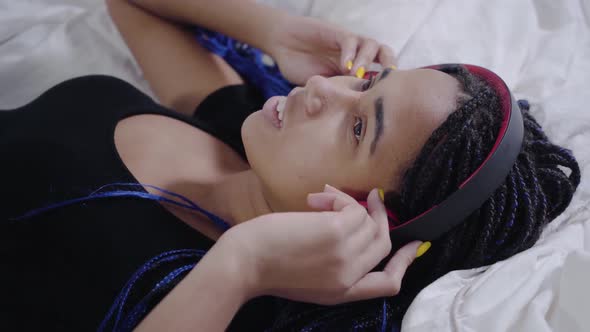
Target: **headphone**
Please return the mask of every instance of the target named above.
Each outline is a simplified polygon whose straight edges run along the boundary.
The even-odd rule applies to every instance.
[[[460,185],[458,189],[441,202],[411,219],[400,223],[394,212],[387,209],[389,224],[391,243],[404,244],[413,240],[430,241],[439,237],[459,224],[475,210],[481,206],[505,180],[516,161],[522,146],[524,131],[523,119],[518,104],[505,83],[497,74],[485,68],[473,65],[463,64],[441,64],[422,68],[437,70],[448,73],[456,72],[458,68],[462,67],[488,84],[496,93],[499,97],[502,110],[503,120],[494,145],[482,164]],[[377,74],[371,71],[364,77],[370,77]],[[362,205],[367,206],[366,201],[358,201]]]

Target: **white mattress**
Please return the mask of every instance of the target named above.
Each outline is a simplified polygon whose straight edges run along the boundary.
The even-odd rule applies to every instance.
[[[385,42],[398,51],[400,69],[442,62],[460,62],[476,64],[491,68],[504,78],[518,98],[528,98],[534,106],[532,110],[550,136],[558,143],[574,150],[583,172],[582,182],[569,208],[549,226],[533,248],[490,267],[449,273],[422,291],[413,303],[403,321],[402,331],[590,331],[589,307],[590,289],[586,281],[590,279],[590,210],[586,205],[590,200],[589,166],[590,156],[590,2],[586,0],[439,0],[378,0],[366,1],[342,0],[264,0],[293,12],[328,20]],[[127,80],[148,94],[150,90],[109,18],[102,0],[0,0],[0,110],[23,105],[53,85],[69,78],[87,74],[108,74]]]

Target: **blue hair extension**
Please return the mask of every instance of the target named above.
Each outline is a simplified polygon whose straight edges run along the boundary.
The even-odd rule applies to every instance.
[[[183,196],[152,185],[133,183],[115,183],[102,186],[87,196],[68,200],[32,210],[19,217],[10,220],[17,221],[29,218],[56,209],[77,203],[101,198],[122,197],[133,197],[155,201],[168,203],[202,213],[225,231],[230,228],[229,224],[219,217],[200,207],[195,203]],[[123,317],[128,298],[137,282],[148,273],[154,270],[163,264],[185,258],[200,258],[205,255],[205,251],[196,249],[181,249],[165,252],[154,257],[137,269],[115,299],[105,317],[99,326],[97,331],[104,331],[116,312],[112,331],[118,331]],[[123,330],[131,330],[146,311],[148,302],[159,292],[195,266],[196,262],[176,269],[156,284],[152,289],[131,311],[123,323]],[[152,188],[180,200],[180,201],[142,191],[122,190],[117,190],[101,192],[106,188],[115,186],[126,187]]]
[[[12,219],[12,221],[17,221],[29,218],[51,210],[70,205],[95,199],[117,197],[135,197],[155,201],[169,203],[181,207],[202,213],[221,228],[225,230],[230,228],[229,224],[221,218],[209,212],[183,196],[152,185],[133,183],[116,183],[107,185],[101,187],[88,196],[76,198],[56,203],[40,208],[34,209],[21,216]],[[182,203],[166,197],[142,191],[116,190],[107,192],[99,192],[103,189],[110,186],[150,187],[164,193],[180,199],[186,203]]]
[[[311,324],[312,325],[306,327],[299,332],[309,332],[313,330],[313,329],[318,327],[324,324],[321,322],[315,322]]]
[[[187,274],[197,263],[185,265],[174,270],[167,275],[153,287],[150,291],[131,311],[127,318],[123,323],[123,327],[122,331],[130,331],[138,324],[140,320],[147,312],[149,310],[148,305],[151,300],[161,291],[165,289],[177,279]]]
[[[386,314],[387,306],[387,302],[384,298],[383,303],[383,310],[382,321],[381,332],[385,332],[385,331],[387,324],[387,318]]]
[[[387,324],[387,301],[384,297],[382,304],[382,314],[380,331],[382,332],[386,332]],[[362,331],[366,329],[366,322],[360,322],[362,323],[357,323],[352,327],[354,332],[355,331],[360,330]]]
[[[124,309],[128,298],[137,281],[141,279],[147,273],[154,270],[165,263],[174,261],[183,258],[201,258],[206,252],[202,250],[192,249],[181,249],[179,250],[174,250],[163,253],[154,257],[143,265],[134,273],[115,299],[115,300],[99,327],[98,331],[104,331],[107,324],[111,319],[116,310],[117,312],[114,324],[113,330],[117,330],[118,325],[122,318]]]
[[[282,76],[278,67],[270,57],[262,52],[261,50],[235,40],[222,34],[200,27],[194,28],[196,38],[200,45],[223,58],[244,80],[257,87],[265,98],[269,98],[278,95],[287,95],[294,86]]]

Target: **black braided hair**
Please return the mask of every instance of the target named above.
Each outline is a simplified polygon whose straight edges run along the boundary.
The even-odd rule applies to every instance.
[[[521,99],[519,104],[524,120],[525,135],[522,148],[517,160],[505,181],[480,208],[476,210],[460,224],[432,243],[432,248],[409,267],[399,294],[385,300],[385,315],[390,326],[394,320],[400,320],[419,291],[449,271],[484,266],[507,258],[532,246],[538,239],[544,226],[564,211],[569,204],[580,181],[580,169],[571,151],[550,142],[540,126],[529,112],[529,103]],[[456,109],[439,128],[435,130],[403,177],[399,192],[388,192],[385,196],[385,203],[388,208],[397,211],[401,220],[408,220],[437,204],[454,192],[463,181],[479,167],[493,146],[502,121],[502,116],[498,97],[490,87],[462,66],[450,66],[443,70],[458,80],[462,91],[458,97]],[[383,320],[383,298],[329,307],[290,302],[285,302],[284,308],[273,329],[277,331],[343,331],[358,330],[377,331],[381,329]],[[563,169],[569,169],[569,176]]]

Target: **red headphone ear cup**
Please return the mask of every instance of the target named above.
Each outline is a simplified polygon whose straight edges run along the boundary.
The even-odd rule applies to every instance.
[[[369,71],[368,73],[367,71],[363,77],[363,79],[368,80],[378,75],[380,73],[376,71]]]

